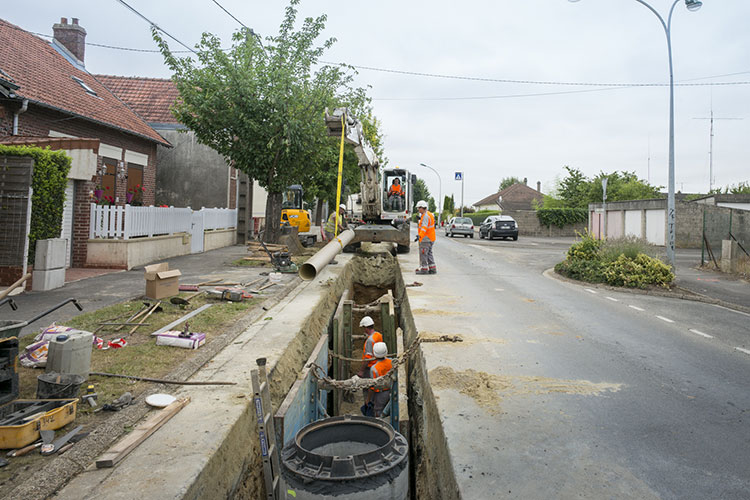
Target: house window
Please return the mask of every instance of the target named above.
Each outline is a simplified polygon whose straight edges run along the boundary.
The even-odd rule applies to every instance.
[[[126,199],[131,198],[129,202],[134,205],[141,205],[143,202],[143,166],[132,163],[128,163],[127,176],[127,192],[133,195],[132,197],[126,194]]]
[[[95,97],[98,97],[97,93],[90,87],[81,79],[74,76],[70,77],[83,88],[86,92],[86,93]]]
[[[104,174],[102,175],[101,184],[105,195],[115,197],[116,190],[117,168],[118,161],[114,159],[105,157],[103,158],[104,170]]]

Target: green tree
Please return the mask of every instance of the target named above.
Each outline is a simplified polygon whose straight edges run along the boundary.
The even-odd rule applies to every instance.
[[[429,206],[429,201],[431,197],[429,190],[424,180],[418,177],[412,188],[414,203],[416,204],[417,201],[423,200],[427,201]],[[413,206],[412,209],[415,213],[416,210]]]
[[[653,186],[647,182],[638,178],[634,172],[620,172],[617,171],[607,174],[603,172],[590,181],[589,194],[588,192],[589,203],[594,203],[601,202],[603,193],[602,180],[605,176],[608,180],[607,183],[607,201],[621,201],[660,198],[659,187]]]
[[[568,173],[560,181],[557,190],[557,196],[563,203],[566,208],[586,208],[589,202],[588,195],[590,187],[590,182],[583,173],[579,170],[566,165],[564,168]]]
[[[343,105],[362,96],[364,91],[351,86],[353,76],[346,67],[321,65],[319,59],[335,41],[332,37],[318,44],[317,40],[325,28],[326,15],[305,19],[296,30],[298,0],[289,1],[278,35],[266,37],[264,46],[251,30],[244,28],[234,33],[231,48],[225,51],[219,38],[206,32],[197,47],[197,62],[190,57],[177,58],[155,28],[152,33],[170,70],[180,95],[172,110],[176,118],[194,132],[198,141],[214,149],[237,168],[246,173],[268,191],[265,241],[277,241],[280,234],[281,193],[286,186],[300,181],[310,168],[321,168],[321,150],[328,150],[331,146],[322,117],[324,109]]]
[[[498,188],[498,192],[501,191],[510,186],[517,183],[522,183],[522,181],[518,178],[514,176],[510,176],[512,177],[506,177],[502,179]]]
[[[729,185],[723,188],[715,188],[709,191],[709,194],[750,194],[750,182],[744,181],[739,183],[736,185]]]

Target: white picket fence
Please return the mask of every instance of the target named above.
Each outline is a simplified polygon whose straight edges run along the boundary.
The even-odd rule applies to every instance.
[[[162,207],[148,207],[127,205],[123,206],[106,206],[90,204],[90,239],[98,238],[115,239],[128,239],[136,237],[148,237],[191,232],[193,212],[203,215],[204,223],[204,230],[209,230],[236,227],[237,215],[237,209],[205,208],[195,212],[190,208]]]

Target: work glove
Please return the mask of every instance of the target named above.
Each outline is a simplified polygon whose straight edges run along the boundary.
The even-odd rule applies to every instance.
[[[419,237],[418,235],[416,236],[415,237],[414,241],[417,242],[419,241]]]

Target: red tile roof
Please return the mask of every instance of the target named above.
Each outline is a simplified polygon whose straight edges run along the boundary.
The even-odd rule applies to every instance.
[[[92,75],[73,66],[46,41],[0,18],[0,68],[20,87],[15,93],[20,97],[29,99],[31,103],[79,116],[90,121],[128,132],[157,143],[169,145],[162,137],[131,109],[121,101]],[[73,77],[78,78],[95,92],[97,96],[90,95]]]
[[[174,82],[168,79],[163,79],[136,77],[130,77],[106,75],[96,75],[96,78],[133,109],[149,123],[166,123],[175,124],[179,123],[170,112],[170,108],[180,95]]]

